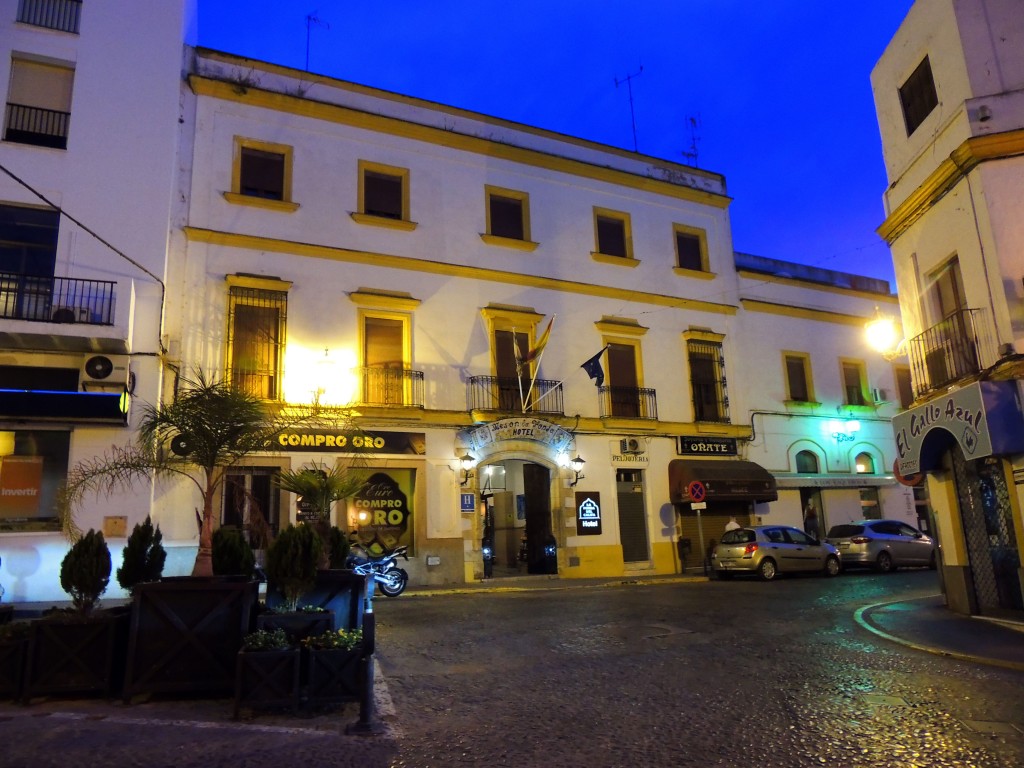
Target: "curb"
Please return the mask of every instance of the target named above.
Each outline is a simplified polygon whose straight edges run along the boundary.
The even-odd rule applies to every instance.
[[[648,579],[642,578],[632,579],[628,578],[606,581],[598,584],[586,583],[569,583],[559,580],[552,580],[550,584],[538,584],[527,586],[493,584],[488,581],[476,582],[474,586],[460,586],[405,590],[402,596],[413,597],[430,597],[444,595],[471,594],[484,592],[495,593],[516,593],[546,591],[564,591],[574,589],[597,589],[628,586],[644,586],[662,584],[709,582],[710,578],[703,576],[668,576]]]

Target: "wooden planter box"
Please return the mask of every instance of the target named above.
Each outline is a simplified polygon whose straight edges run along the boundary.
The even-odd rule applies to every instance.
[[[351,570],[318,570],[314,589],[302,597],[301,603],[324,608],[334,614],[334,629],[353,629],[361,627],[364,608],[367,577],[354,574]],[[271,608],[280,607],[284,602],[283,596],[274,584],[268,584],[266,604]]]
[[[124,693],[125,702],[137,695],[168,692],[231,695],[235,689],[237,655],[242,646],[242,638],[251,630],[258,592],[258,582],[237,577],[177,577],[138,586],[134,596]]]
[[[14,609],[13,605],[0,605],[0,625],[9,623],[13,620]]]
[[[13,700],[21,700],[23,685],[24,662],[28,643],[27,639],[9,639],[0,641],[0,701]]]
[[[26,650],[22,697],[26,703],[34,697],[52,695],[113,695],[123,680],[129,613],[123,610],[95,611],[88,617],[66,614],[53,615],[32,621]]]
[[[238,719],[240,710],[244,707],[256,709],[285,708],[297,712],[299,704],[301,654],[298,648],[280,650],[258,651],[239,651],[237,655],[234,718]]]
[[[329,632],[335,629],[334,623],[335,615],[331,612],[320,613],[299,611],[282,613],[261,613],[256,618],[256,628],[266,630],[283,629],[293,643],[299,643],[304,638]]]
[[[364,652],[360,646],[352,650],[304,648],[303,653],[304,657],[303,672],[304,705],[311,708],[351,701],[359,701],[365,680],[365,671]]]

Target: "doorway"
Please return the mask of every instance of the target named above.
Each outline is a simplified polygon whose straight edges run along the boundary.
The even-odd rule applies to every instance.
[[[487,503],[483,513],[482,537],[492,545],[494,559],[491,577],[496,578],[533,574],[546,574],[557,573],[557,565],[546,549],[554,543],[551,515],[551,471],[542,465],[523,460],[507,459],[482,468],[481,498]]]
[[[620,539],[624,563],[629,564],[644,563],[650,560],[644,493],[643,469],[616,469],[616,484]]]

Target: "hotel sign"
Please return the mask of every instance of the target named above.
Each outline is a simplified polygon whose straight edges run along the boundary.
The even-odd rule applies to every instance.
[[[573,442],[573,435],[558,425],[541,419],[524,417],[502,419],[468,430],[463,435],[471,450],[484,451],[495,443],[505,441],[531,441],[544,445],[556,454],[568,450]]]
[[[602,523],[600,501],[600,494],[595,492],[575,492],[575,498],[577,513],[577,535],[600,535],[602,531]]]

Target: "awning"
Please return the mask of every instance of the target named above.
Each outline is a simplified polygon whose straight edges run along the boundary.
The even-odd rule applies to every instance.
[[[675,503],[687,503],[697,500],[692,498],[689,491],[691,483],[698,482],[704,487],[706,501],[729,500],[764,502],[778,500],[775,478],[764,468],[753,462],[742,460],[677,459],[669,462],[670,499]]]

